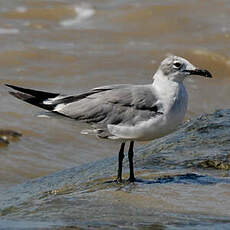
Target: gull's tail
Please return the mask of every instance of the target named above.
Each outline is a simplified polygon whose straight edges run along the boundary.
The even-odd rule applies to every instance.
[[[4,84],[8,87],[14,90],[18,91],[19,92],[15,92],[9,91],[10,94],[19,99],[36,106],[47,110],[52,111],[55,107],[57,105],[53,105],[49,103],[44,103],[44,101],[49,100],[58,96],[60,95],[57,93],[53,93],[41,91],[30,89],[20,87],[12,85],[6,84]]]

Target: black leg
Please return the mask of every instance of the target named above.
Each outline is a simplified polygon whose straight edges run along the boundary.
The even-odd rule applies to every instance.
[[[122,164],[124,157],[124,151],[125,143],[124,141],[121,145],[118,158],[118,169],[117,182],[122,182]]]
[[[133,156],[134,154],[133,149],[134,145],[134,141],[131,141],[130,144],[128,154],[129,162],[130,172],[130,176],[128,180],[130,182],[134,182],[135,180],[134,174],[133,163]]]

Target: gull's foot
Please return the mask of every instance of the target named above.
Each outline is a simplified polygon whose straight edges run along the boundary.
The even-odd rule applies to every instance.
[[[123,182],[121,178],[118,178],[113,181],[116,183],[122,183]]]
[[[116,179],[104,182],[107,183],[115,183],[119,184],[123,182],[124,181],[120,178],[116,178]]]
[[[129,177],[127,180],[127,182],[132,183],[139,181],[134,177]]]

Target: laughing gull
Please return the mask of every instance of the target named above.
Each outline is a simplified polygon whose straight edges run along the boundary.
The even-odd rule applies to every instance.
[[[206,70],[197,68],[184,58],[176,56],[170,56],[163,60],[153,78],[153,83],[144,85],[121,84],[98,87],[77,95],[65,95],[23,88],[16,86],[5,84],[9,87],[20,92],[9,92],[14,96],[28,103],[70,118],[90,124],[92,128],[81,132],[84,134],[94,134],[99,137],[116,140],[120,140],[121,144],[118,159],[118,172],[116,182],[122,182],[122,164],[124,156],[124,150],[125,144],[128,140],[130,143],[128,154],[130,173],[128,181],[133,182],[135,181],[133,166],[133,153],[134,141],[144,141],[156,139],[168,134],[177,128],[183,121],[187,108],[187,104],[188,98],[186,90],[183,84],[183,80],[190,75],[198,75],[210,78],[213,76]]]

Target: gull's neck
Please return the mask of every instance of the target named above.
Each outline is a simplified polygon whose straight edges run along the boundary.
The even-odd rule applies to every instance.
[[[161,70],[158,70],[153,77],[153,88],[162,95],[167,94],[169,96],[174,96],[171,94],[175,94],[175,93],[180,87],[184,87],[182,81],[179,82],[175,81],[169,79],[169,77],[164,75]]]
[[[160,103],[164,112],[166,113],[170,111],[176,114],[177,112],[174,111],[180,111],[181,119],[182,120],[183,120],[185,113],[187,109],[187,93],[182,81],[176,81],[170,80],[168,76],[164,76],[162,72],[158,70],[156,74],[154,76],[154,80],[152,85],[154,90],[158,96],[158,103]]]

